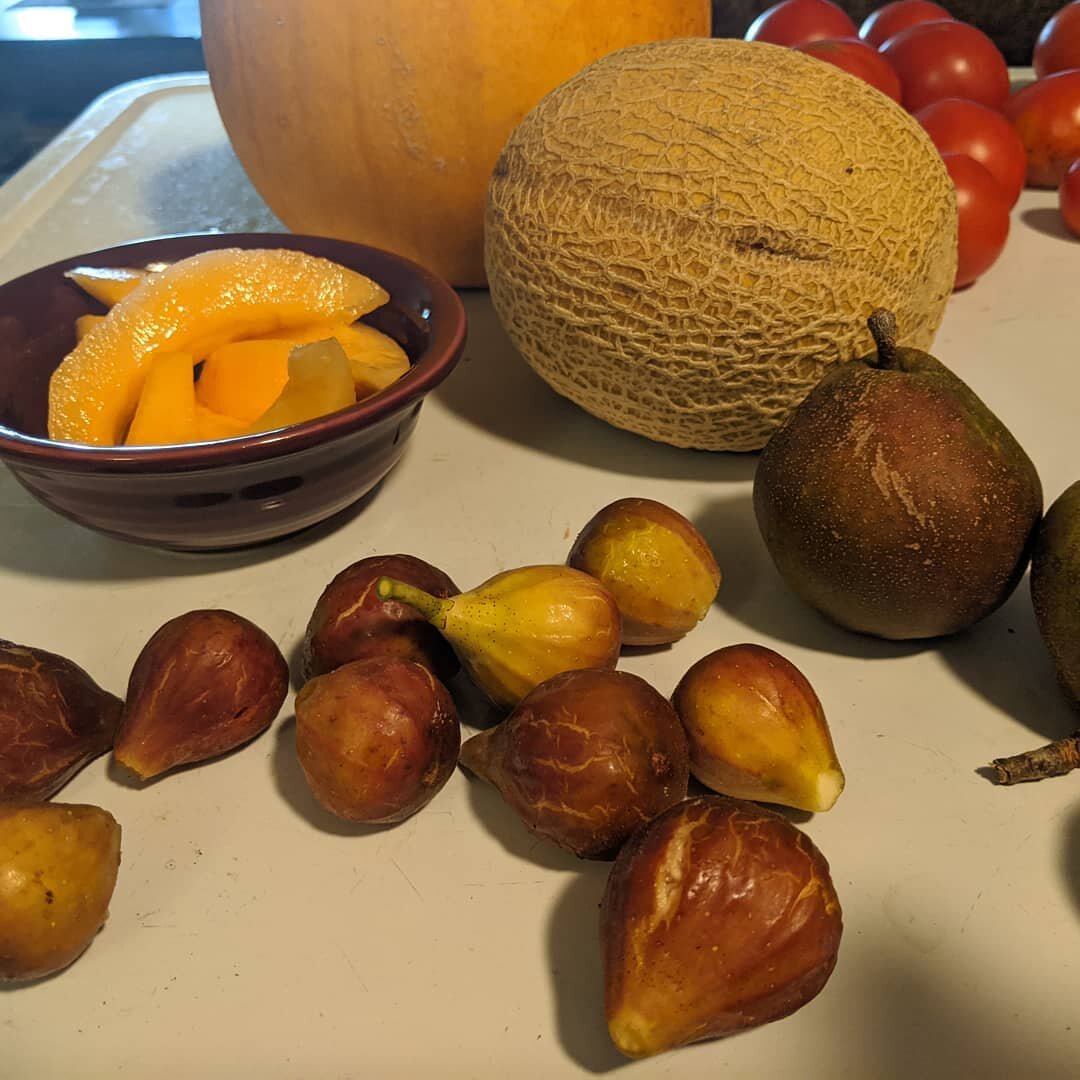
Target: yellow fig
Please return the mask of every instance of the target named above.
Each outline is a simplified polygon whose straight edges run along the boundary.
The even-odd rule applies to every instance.
[[[681,679],[671,700],[688,734],[691,773],[708,788],[731,797],[770,802],[815,812],[831,809],[844,788],[844,778],[820,700],[803,674],[779,653],[757,644],[737,644],[714,651],[696,662]]]
[[[498,705],[511,709],[541,682],[565,671],[589,668],[614,668],[620,651],[621,619],[615,601],[606,588],[588,574],[561,565],[536,565],[501,572],[471,591],[444,598],[435,597],[408,583],[382,577],[375,587],[380,600],[395,599],[413,606],[444,635],[474,682]]]

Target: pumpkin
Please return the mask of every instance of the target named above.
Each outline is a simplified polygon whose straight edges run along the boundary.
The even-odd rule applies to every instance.
[[[532,110],[508,140],[492,176],[486,218],[487,270],[494,309],[520,354],[558,392],[618,427],[678,446],[715,450],[758,449],[831,364],[873,351],[865,319],[876,306],[894,310],[906,344],[927,349],[941,320],[955,276],[957,223],[954,186],[927,134],[898,105],[860,79],[802,53],[756,42],[705,39],[659,42],[627,48],[597,61],[548,95]]]
[[[483,285],[483,206],[490,171],[509,132],[544,94],[592,60],[625,45],[665,37],[709,34],[709,0],[658,0],[630,5],[620,0],[412,0],[202,0],[201,13],[204,53],[217,105],[238,158],[269,207],[290,229],[373,244],[412,258],[461,286]]]

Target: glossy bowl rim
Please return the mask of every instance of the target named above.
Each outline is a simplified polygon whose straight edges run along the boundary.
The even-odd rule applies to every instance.
[[[292,232],[187,232],[143,238],[76,254],[32,269],[0,285],[0,291],[35,274],[60,273],[75,266],[90,264],[97,257],[138,250],[174,240],[202,240],[211,242],[213,250],[236,245],[249,247],[285,247],[307,251],[312,243],[341,245],[394,263],[424,283],[432,298],[431,311],[432,337],[407,374],[381,392],[340,411],[299,424],[249,436],[167,447],[103,446],[64,442],[27,434],[0,424],[0,459],[12,466],[33,466],[74,473],[153,473],[201,471],[253,463],[283,457],[344,438],[418,403],[453,370],[464,348],[468,321],[459,295],[441,276],[412,260],[389,250],[334,237]]]

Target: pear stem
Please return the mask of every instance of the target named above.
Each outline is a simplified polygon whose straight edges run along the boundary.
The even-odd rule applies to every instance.
[[[867,324],[876,346],[877,352],[877,359],[868,359],[868,363],[875,368],[896,368],[898,361],[896,341],[897,327],[895,315],[887,309],[879,308],[874,310],[868,318]]]
[[[376,594],[380,600],[394,599],[412,606],[439,629],[445,628],[448,601],[436,597],[408,583],[387,577],[380,577],[376,584]]]
[[[1020,782],[1040,780],[1047,777],[1064,775],[1080,766],[1080,730],[1044,746],[1011,757],[994,759],[991,763],[995,781],[1000,785],[1010,785]]]

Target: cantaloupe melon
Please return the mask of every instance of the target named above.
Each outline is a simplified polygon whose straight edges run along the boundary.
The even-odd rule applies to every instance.
[[[864,319],[877,306],[894,310],[908,345],[927,348],[940,322],[956,270],[956,192],[937,152],[917,123],[886,96],[834,66],[776,46],[732,40],[687,39],[632,46],[594,62],[549,94],[522,122],[507,141],[491,178],[486,215],[486,266],[494,307],[518,351],[558,392],[618,427],[678,446],[717,450],[758,449],[832,363],[872,351]]]

